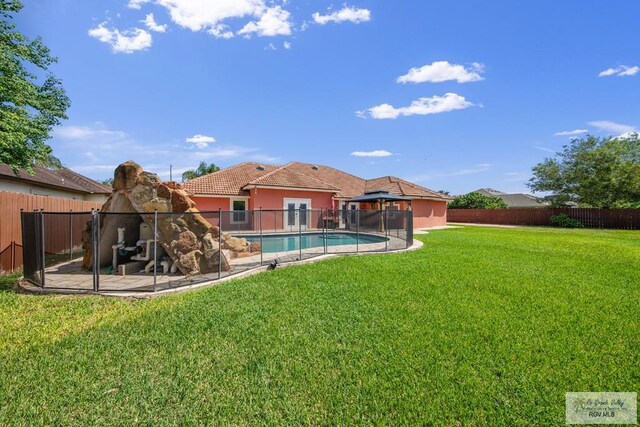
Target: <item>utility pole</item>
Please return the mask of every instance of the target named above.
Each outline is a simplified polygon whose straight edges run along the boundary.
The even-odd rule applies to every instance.
[[[172,176],[172,164],[170,164],[170,180],[168,181],[173,181]]]

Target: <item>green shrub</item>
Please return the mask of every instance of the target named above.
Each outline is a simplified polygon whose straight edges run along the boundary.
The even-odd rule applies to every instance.
[[[580,228],[584,226],[579,220],[570,217],[563,213],[561,214],[551,216],[551,221],[553,225],[560,227],[569,228]]]
[[[470,193],[456,197],[452,202],[449,203],[448,208],[453,209],[499,209],[508,207],[506,203],[500,198],[476,193]]]

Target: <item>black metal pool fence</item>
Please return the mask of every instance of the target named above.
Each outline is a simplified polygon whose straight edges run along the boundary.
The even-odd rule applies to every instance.
[[[147,213],[83,212],[21,212],[23,243],[24,277],[29,283],[42,288],[101,292],[118,291],[153,292],[215,280],[268,264],[298,261],[328,254],[394,251],[410,247],[413,242],[413,212],[408,210],[361,210],[301,209],[214,211],[176,213],[156,212]],[[170,227],[191,223],[197,214],[205,219],[219,237],[212,240],[209,233],[209,249],[215,251],[214,267],[192,274],[184,275],[168,255],[171,243],[164,234],[170,234]],[[200,247],[199,256],[203,256],[205,236],[200,235],[194,244]]]

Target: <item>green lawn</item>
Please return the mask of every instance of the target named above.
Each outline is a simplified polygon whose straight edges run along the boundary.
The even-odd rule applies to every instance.
[[[528,228],[516,229],[469,227],[432,232],[419,238],[426,244],[422,250],[399,254],[345,257],[310,265],[285,268],[206,289],[147,300],[130,300],[101,297],[35,296],[12,292],[0,282],[0,425],[77,425],[112,424],[179,425],[199,424],[340,425],[363,424],[406,425],[564,425],[564,396],[566,391],[640,391],[640,232]]]

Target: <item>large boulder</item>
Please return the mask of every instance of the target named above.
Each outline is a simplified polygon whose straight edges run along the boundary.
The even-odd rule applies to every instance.
[[[115,170],[114,175],[113,187],[114,191],[131,189],[137,185],[138,177],[143,171],[142,167],[133,161],[128,161],[118,166]]]
[[[247,240],[243,238],[230,237],[224,241],[223,246],[226,249],[228,249],[234,252],[244,252],[247,250],[248,244]]]
[[[128,245],[135,244],[139,237],[140,222],[144,221],[154,230],[155,211],[158,211],[158,243],[176,264],[181,273],[187,275],[204,274],[220,270],[227,271],[231,268],[225,255],[220,253],[218,239],[225,236],[218,236],[217,227],[212,226],[197,210],[194,203],[180,185],[174,182],[162,182],[157,175],[145,171],[132,160],[117,166],[114,176],[113,193],[101,209],[100,240],[100,267],[106,267],[112,263],[112,245],[117,244],[117,227],[125,227],[125,241]],[[85,259],[91,259],[90,254],[90,245],[86,245]],[[123,212],[131,215],[108,215]],[[91,267],[89,261],[85,267]]]

